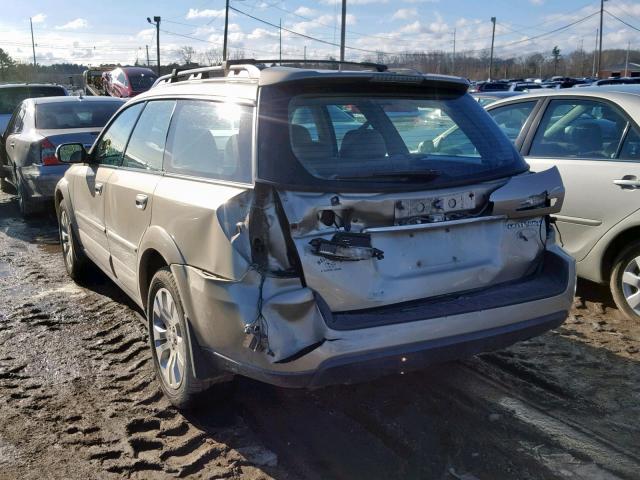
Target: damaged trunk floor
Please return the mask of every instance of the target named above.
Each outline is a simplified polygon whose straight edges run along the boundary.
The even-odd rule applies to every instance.
[[[128,298],[97,269],[81,287],[67,277],[57,243],[57,224],[50,215],[23,222],[11,195],[0,195],[0,478],[154,478],[397,479],[637,479],[640,465],[640,326],[621,317],[605,288],[581,282],[573,312],[563,327],[508,349],[406,375],[386,378],[368,384],[331,387],[313,391],[282,389],[243,379],[211,392],[203,407],[180,414],[163,398],[153,376],[152,364],[139,312]]]

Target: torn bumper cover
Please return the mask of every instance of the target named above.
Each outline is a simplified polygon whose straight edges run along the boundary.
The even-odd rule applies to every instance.
[[[575,261],[560,249],[553,245],[545,255],[543,266],[538,272],[519,281],[473,292],[386,307],[378,311],[331,313],[309,289],[281,279],[280,292],[286,284],[288,292],[265,297],[264,313],[269,325],[268,337],[271,348],[285,349],[292,344],[305,345],[298,353],[283,358],[282,353],[276,361],[266,352],[258,352],[242,347],[243,341],[238,323],[256,314],[250,309],[243,315],[227,308],[236,303],[239,292],[232,292],[233,288],[245,288],[240,285],[230,288],[208,282],[196,282],[192,277],[179,288],[190,285],[182,296],[196,341],[192,343],[211,371],[225,370],[284,387],[315,387],[327,385],[359,382],[390,374],[407,372],[427,366],[509,346],[515,342],[533,337],[562,324],[572,303],[575,289]],[[211,305],[215,297],[222,309],[203,309],[203,305]],[[254,300],[248,299],[247,305],[255,305]]]

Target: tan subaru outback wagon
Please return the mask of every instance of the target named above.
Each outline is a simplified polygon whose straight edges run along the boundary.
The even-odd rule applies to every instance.
[[[161,388],[176,407],[190,406],[202,390],[239,374],[281,386],[308,387],[360,381],[507,346],[561,325],[571,305],[575,287],[575,262],[556,243],[549,214],[560,210],[565,190],[556,168],[534,174],[485,111],[466,92],[467,82],[450,76],[393,74],[378,64],[322,70],[319,61],[310,68],[245,61],[166,75],[149,91],[126,103],[108,123],[88,153],[80,143],[59,146],[58,160],[73,164],[57,186],[55,197],[66,269],[76,279],[90,259],[146,311],[151,349]],[[452,124],[458,125],[459,143],[474,148],[439,148],[431,141]],[[430,122],[434,110],[447,122]]]

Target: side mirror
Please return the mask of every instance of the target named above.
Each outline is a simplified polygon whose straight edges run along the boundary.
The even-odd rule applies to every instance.
[[[55,155],[59,162],[64,163],[72,164],[73,163],[85,163],[87,159],[87,153],[83,144],[79,143],[68,143],[66,144],[59,145],[56,149]]]

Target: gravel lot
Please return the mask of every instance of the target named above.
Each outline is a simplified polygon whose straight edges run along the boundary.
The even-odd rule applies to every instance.
[[[363,385],[333,387],[312,391],[284,390],[240,378],[223,391],[213,390],[202,409],[183,414],[172,408],[159,392],[154,379],[141,313],[105,276],[96,271],[89,282],[79,287],[66,276],[57,242],[57,225],[52,215],[24,222],[11,195],[0,194],[0,453],[0,478],[157,478],[394,479],[587,479],[640,478],[640,326],[621,317],[605,288],[581,282],[572,315],[562,328],[503,351]]]

